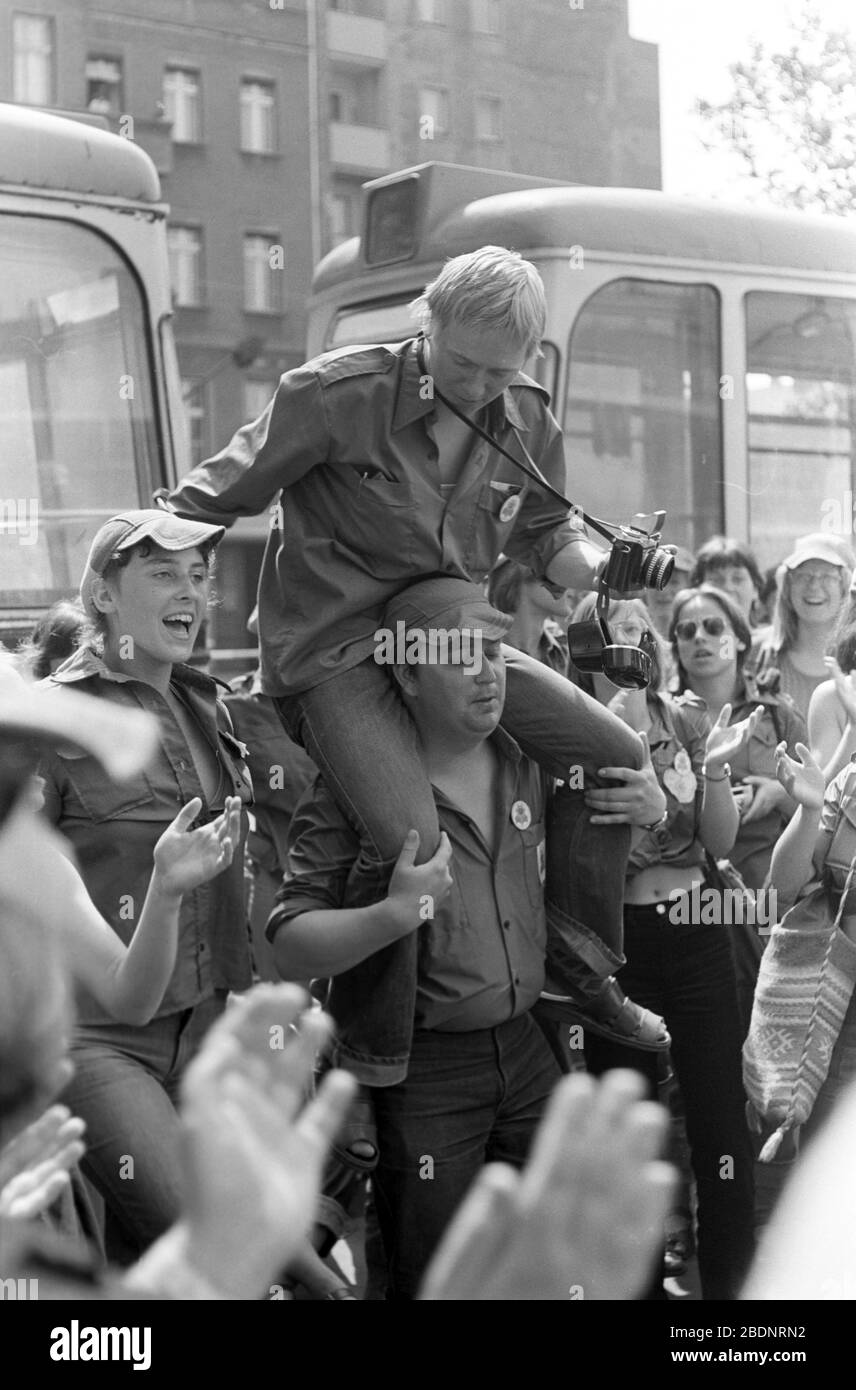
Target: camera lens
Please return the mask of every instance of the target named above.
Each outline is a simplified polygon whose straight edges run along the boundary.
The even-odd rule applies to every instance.
[[[650,684],[652,669],[650,657],[638,647],[615,645],[604,647],[602,655],[602,671],[614,685],[626,689],[643,689]]]
[[[640,576],[645,587],[661,590],[666,587],[672,575],[674,568],[674,555],[660,546],[643,554],[640,566]]]

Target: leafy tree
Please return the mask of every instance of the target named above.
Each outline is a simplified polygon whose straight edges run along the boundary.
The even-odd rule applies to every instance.
[[[779,50],[767,46],[762,39],[752,39],[749,58],[730,67],[734,88],[729,100],[717,106],[700,100],[698,110],[712,138],[702,139],[708,150],[728,148],[738,157],[745,172],[760,184],[769,200],[786,207],[845,215],[856,211],[856,39],[844,30],[828,29],[814,4],[808,4],[792,22],[792,32]]]

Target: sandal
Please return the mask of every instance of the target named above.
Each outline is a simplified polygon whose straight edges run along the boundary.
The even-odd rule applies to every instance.
[[[614,976],[609,976],[604,982],[597,994],[580,1000],[572,997],[542,992],[541,998],[561,1006],[561,1015],[564,1022],[578,1024],[594,1034],[639,1050],[665,1052],[670,1047],[671,1037],[662,1018],[631,1000],[623,991]]]

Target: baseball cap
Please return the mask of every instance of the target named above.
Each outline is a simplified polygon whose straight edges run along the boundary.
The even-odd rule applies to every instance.
[[[384,624],[390,628],[399,622],[404,622],[406,629],[422,629],[433,627],[448,629],[463,628],[480,631],[482,640],[497,640],[505,637],[513,624],[513,618],[496,610],[487,600],[480,586],[470,581],[451,576],[439,575],[418,582],[393,597],[387,604],[383,617]]]
[[[155,753],[160,738],[157,719],[144,711],[116,707],[109,702],[62,687],[34,685],[24,680],[9,659],[0,659],[0,768],[9,773],[14,760],[5,756],[14,744],[25,744],[33,749],[33,762],[40,746],[70,745],[96,756],[108,775],[120,781],[126,780],[147,764]]]
[[[843,567],[852,571],[856,565],[856,558],[845,540],[833,534],[820,532],[797,538],[794,551],[783,561],[783,567],[790,572],[809,560],[821,560],[838,567]]]
[[[189,521],[171,512],[158,509],[130,510],[107,521],[98,531],[92,543],[80,586],[80,598],[89,616],[96,617],[98,613],[91,596],[95,579],[101,576],[115,554],[136,545],[145,539],[149,539],[165,550],[180,551],[203,545],[216,545],[225,533],[225,528],[198,521]]]

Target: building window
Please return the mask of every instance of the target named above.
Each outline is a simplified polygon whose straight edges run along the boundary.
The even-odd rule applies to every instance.
[[[276,104],[274,83],[252,79],[242,79],[240,94],[241,148],[245,152],[265,154],[274,153],[276,148]]]
[[[90,55],[85,64],[86,94],[86,109],[93,113],[116,117],[123,111],[122,62],[118,59]]]
[[[180,307],[197,307],[203,304],[202,285],[202,234],[199,228],[176,225],[171,225],[167,232],[171,281],[174,303]]]
[[[476,136],[477,140],[488,142],[497,142],[503,140],[502,113],[502,103],[500,99],[492,97],[476,97],[475,116]]]
[[[209,382],[182,379],[182,389],[186,435],[187,455],[192,467],[201,462],[208,456]]]
[[[180,67],[168,67],[164,73],[163,96],[166,117],[172,124],[172,138],[175,143],[199,143],[201,139],[201,90],[200,75],[197,70]]]
[[[50,17],[17,14],[13,16],[12,27],[13,49],[13,100],[19,103],[38,106],[50,106],[55,104],[54,62],[54,20]]]
[[[472,27],[475,32],[484,34],[497,35],[501,33],[502,17],[502,7],[501,0],[472,0]]]
[[[275,393],[278,383],[262,380],[245,379],[243,385],[243,419],[248,422],[255,421],[263,414]]]
[[[447,134],[449,129],[449,104],[448,91],[441,88],[425,87],[420,89],[419,100],[420,136],[425,139],[432,139]]]
[[[262,233],[249,233],[244,236],[243,258],[244,264],[244,307],[247,312],[275,313],[281,310],[282,298],[281,287],[284,270],[283,248],[275,236]]]
[[[447,0],[417,0],[417,14],[420,22],[441,25],[447,24]]]
[[[336,90],[329,93],[329,117],[332,122],[341,122],[343,119],[343,114],[344,106],[342,94]]]

